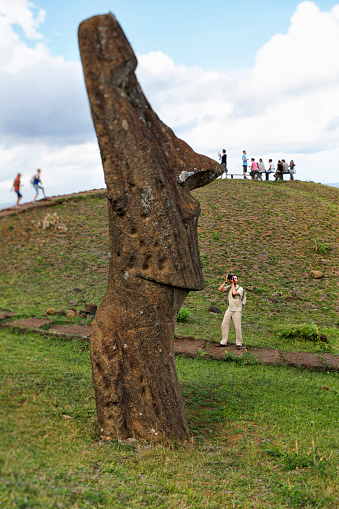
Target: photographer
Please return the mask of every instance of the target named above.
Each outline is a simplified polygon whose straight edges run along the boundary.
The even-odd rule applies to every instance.
[[[242,300],[244,291],[243,288],[238,285],[238,278],[236,275],[228,274],[225,281],[221,285],[218,290],[218,291],[227,293],[229,306],[225,313],[221,327],[222,333],[222,339],[220,343],[215,346],[220,347],[226,347],[228,339],[230,323],[232,318],[236,331],[236,348],[241,351],[242,347],[242,336],[241,327],[242,305]]]
[[[222,151],[222,154],[218,153],[219,158],[221,162],[221,165],[223,169],[223,171],[226,175],[226,180],[227,178],[227,172],[228,174],[227,165],[227,156],[226,151],[224,148]]]

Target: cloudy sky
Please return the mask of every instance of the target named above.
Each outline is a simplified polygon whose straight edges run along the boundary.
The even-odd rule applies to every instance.
[[[298,2],[291,0],[241,0],[237,2],[226,0],[67,0],[0,0],[0,205],[15,200],[9,190],[18,171],[22,173],[24,199],[30,201],[35,193],[28,183],[36,168],[42,168],[42,179],[48,194],[61,194],[104,186],[101,163],[85,90],[77,42],[77,29],[80,22],[87,17],[112,11],[120,22],[138,58],[138,77],[147,97],[160,118],[197,151],[214,158],[223,147],[227,149],[230,171],[241,172],[241,152],[245,147],[250,157],[276,160],[282,157],[296,161],[298,179],[327,183],[338,182],[339,138],[339,2],[324,0]]]

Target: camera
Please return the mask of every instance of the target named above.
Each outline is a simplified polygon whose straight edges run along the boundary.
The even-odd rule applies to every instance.
[[[232,281],[234,277],[234,275],[230,274],[228,274],[227,277],[227,281]]]

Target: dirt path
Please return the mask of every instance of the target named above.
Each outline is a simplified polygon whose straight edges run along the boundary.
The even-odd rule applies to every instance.
[[[86,191],[66,195],[59,195],[45,198],[37,201],[36,203],[30,202],[20,205],[17,207],[14,206],[0,211],[0,218],[16,214],[20,214],[25,212],[30,209],[35,208],[51,207],[58,204],[62,203],[62,202],[83,196],[95,196],[99,195],[106,196],[106,189],[96,189],[92,190]]]
[[[328,353],[320,353],[316,354],[312,353],[285,351],[274,349],[257,348],[252,346],[248,346],[239,351],[234,344],[230,344],[225,348],[216,347],[216,343],[211,343],[202,339],[197,339],[190,337],[177,336],[174,342],[175,353],[179,353],[192,357],[211,357],[220,360],[224,360],[225,355],[230,354],[235,357],[239,357],[244,356],[250,360],[252,359],[267,365],[285,365],[319,370],[323,371],[328,370],[339,371],[339,356]],[[68,324],[70,325],[59,325],[55,326],[48,318],[31,318],[5,323],[1,326],[23,331],[30,331],[44,335],[64,337],[70,339],[77,338],[85,341],[89,341],[91,328],[87,326]],[[0,319],[9,317],[0,315]]]

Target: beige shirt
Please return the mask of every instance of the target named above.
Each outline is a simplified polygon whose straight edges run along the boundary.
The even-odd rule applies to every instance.
[[[239,295],[237,295],[233,296],[232,291],[232,286],[230,285],[225,286],[223,290],[224,292],[228,292],[228,299],[229,305],[228,309],[231,311],[242,311],[242,300],[244,289],[237,284],[235,288],[238,293],[239,291]]]

